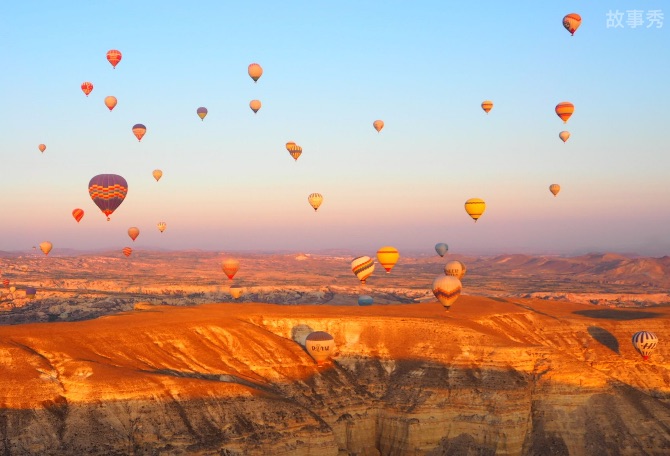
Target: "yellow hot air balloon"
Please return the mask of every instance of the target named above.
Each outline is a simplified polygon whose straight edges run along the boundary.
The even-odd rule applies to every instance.
[[[456,260],[452,260],[445,265],[444,270],[445,275],[455,277],[460,280],[463,278],[466,273],[466,266],[460,261]]]
[[[570,132],[566,131],[561,131],[559,134],[559,138],[565,143],[569,138],[571,136]]]
[[[368,277],[373,273],[375,265],[373,261],[370,257],[366,256],[361,256],[356,258],[351,262],[351,266],[353,273],[357,276],[361,283],[361,284],[365,285]]]
[[[482,109],[488,114],[492,108],[493,106],[493,102],[489,100],[487,100],[481,103],[481,105]]]
[[[335,348],[335,344],[333,336],[323,331],[317,331],[309,334],[305,340],[305,348],[312,358],[316,361],[318,366],[322,365],[327,360],[334,354]]]
[[[484,200],[477,198],[469,198],[465,203],[465,210],[474,220],[476,222],[484,212],[486,208],[486,204],[485,204]]]
[[[238,260],[234,259],[228,259],[222,262],[222,268],[223,272],[227,275],[231,281],[235,275],[238,271],[240,266]]]
[[[49,253],[52,249],[52,243],[48,241],[45,241],[41,243],[40,242],[39,246],[42,252],[46,255],[50,254]]]
[[[555,110],[556,114],[566,123],[573,113],[574,111],[574,105],[569,102],[561,102],[555,106]]]
[[[140,233],[140,232],[139,228],[135,227],[130,227],[128,230],[128,234],[130,238],[134,241],[138,236]]]
[[[399,258],[399,253],[397,249],[393,247],[389,246],[385,246],[380,248],[377,252],[377,258],[379,262],[388,274],[391,270],[397,262]]]
[[[153,171],[152,174],[156,181],[159,181],[163,174],[161,170],[157,169]]]
[[[117,98],[113,96],[107,96],[104,100],[104,102],[106,106],[109,110],[111,112],[117,104]]]
[[[159,222],[157,225],[158,228],[161,233],[165,231],[166,227],[166,222]]]
[[[570,13],[564,17],[562,22],[564,27],[573,35],[578,28],[581,24],[581,15],[574,13]]]
[[[262,105],[260,101],[261,100],[251,100],[249,104],[250,108],[252,109],[254,113],[257,113],[260,109]]]
[[[442,275],[435,278],[432,285],[432,290],[435,296],[443,306],[445,310],[449,310],[450,306],[457,300],[461,293],[462,286],[460,280],[453,276]]]
[[[381,120],[376,120],[373,122],[373,126],[378,133],[384,128],[384,122]]]
[[[286,148],[289,152],[296,162],[302,153],[302,147],[298,145],[294,142],[291,141],[286,143]]]
[[[554,195],[554,197],[559,193],[561,188],[559,184],[551,184],[549,187],[550,192]]]
[[[229,291],[231,295],[234,299],[238,299],[241,297],[243,293],[243,289],[239,286],[238,285],[234,285],[229,288]]]
[[[248,69],[248,73],[250,77],[255,81],[253,82],[257,82],[260,77],[261,77],[263,73],[263,69],[260,65],[256,63],[253,63],[249,65]]]
[[[12,294],[16,291],[16,287],[14,286],[10,286],[9,289],[10,293],[12,293]]]
[[[313,207],[315,211],[317,211],[323,201],[323,196],[319,193],[313,193],[309,195],[308,200],[309,204]]]

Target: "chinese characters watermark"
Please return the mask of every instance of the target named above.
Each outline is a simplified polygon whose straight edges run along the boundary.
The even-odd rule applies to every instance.
[[[663,24],[664,15],[662,10],[658,9],[652,10],[639,10],[635,9],[622,11],[618,10],[609,10],[606,14],[606,28],[653,28],[661,28]]]

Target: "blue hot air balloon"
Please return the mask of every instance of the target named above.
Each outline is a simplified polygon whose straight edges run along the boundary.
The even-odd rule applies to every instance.
[[[370,296],[366,295],[363,295],[359,296],[358,301],[359,306],[369,306],[373,304],[373,298]]]
[[[435,249],[438,254],[442,257],[447,253],[448,249],[448,245],[445,243],[439,243],[435,245]]]

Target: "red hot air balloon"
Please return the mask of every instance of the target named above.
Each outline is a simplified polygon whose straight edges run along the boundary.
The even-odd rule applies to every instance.
[[[121,176],[114,174],[102,174],[93,177],[89,183],[89,193],[93,201],[107,217],[108,222],[110,220],[110,216],[119,206],[124,200],[127,194],[128,189],[128,185],[125,179]]]
[[[129,257],[130,256],[132,252],[132,248],[128,247],[126,247],[122,249],[123,254],[127,257]]]
[[[132,129],[132,130],[138,141],[141,141],[146,132],[146,127],[142,124],[135,124]]]
[[[78,222],[82,219],[84,215],[84,211],[82,209],[78,208],[77,208],[72,211],[72,214],[76,221]]]
[[[116,50],[109,50],[107,53],[107,59],[113,67],[114,69],[121,60],[122,58],[122,54],[120,51]]]
[[[46,149],[46,145],[44,144],[39,144],[38,149],[43,153]]]
[[[81,85],[81,89],[87,97],[91,92],[93,89],[93,84],[90,82],[83,82]]]

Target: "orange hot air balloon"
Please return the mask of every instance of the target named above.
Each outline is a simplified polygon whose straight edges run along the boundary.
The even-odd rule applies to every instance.
[[[91,92],[93,89],[93,84],[90,82],[83,82],[81,85],[81,89],[87,97]]]
[[[250,108],[252,109],[254,113],[257,113],[260,109],[262,105],[260,101],[261,100],[251,100],[249,104]]]
[[[479,219],[484,212],[486,208],[485,201],[479,198],[469,198],[465,203],[465,209],[467,213],[472,217],[475,222]]]
[[[360,281],[362,285],[365,285],[367,279],[373,272],[375,267],[374,262],[370,257],[366,256],[362,256],[353,259],[351,263],[352,272],[355,274]]]
[[[105,105],[106,105],[110,112],[112,111],[117,104],[117,98],[113,96],[107,96],[104,100]]]
[[[491,110],[493,106],[493,102],[489,100],[487,100],[481,103],[481,105],[482,109],[488,114]]]
[[[161,222],[157,223],[157,225],[158,228],[161,233],[165,231],[166,227],[166,222]]]
[[[251,78],[256,82],[261,77],[263,73],[263,69],[260,65],[256,63],[253,63],[249,65],[248,69],[248,73]]]
[[[46,149],[46,145],[44,144],[39,144],[38,149],[43,153]]]
[[[571,136],[570,132],[566,131],[561,131],[559,134],[559,138],[565,143],[569,138]]]
[[[302,153],[302,147],[298,145],[293,142],[287,142],[286,144],[286,148],[289,152],[296,162]]]
[[[228,259],[222,262],[222,268],[223,272],[227,275],[231,281],[239,269],[239,261],[235,259]]]
[[[138,236],[140,233],[140,232],[139,228],[135,227],[130,227],[128,230],[128,234],[133,241],[135,241]]]
[[[132,252],[132,248],[128,247],[126,247],[122,249],[122,253],[127,257],[129,257],[130,256]]]
[[[373,126],[378,133],[384,128],[384,122],[381,120],[376,120],[373,122]]]
[[[561,188],[559,184],[551,184],[549,187],[550,192],[554,195],[554,197],[559,193]]]
[[[574,105],[569,102],[562,102],[557,104],[555,110],[556,114],[566,123],[573,113],[574,111]]]
[[[239,299],[242,295],[244,292],[243,288],[237,285],[232,285],[229,289],[229,291],[231,295],[234,299]]]
[[[564,17],[562,22],[564,27],[573,35],[578,28],[581,24],[581,15],[574,13],[570,13]]]
[[[152,174],[156,181],[159,181],[163,174],[161,170],[157,169],[153,171]]]
[[[48,241],[45,241],[41,243],[40,242],[39,246],[43,253],[46,255],[52,250],[52,243]]]
[[[72,214],[76,221],[78,222],[82,219],[84,215],[84,211],[82,209],[78,208],[77,208],[72,211]]]
[[[323,196],[319,193],[313,193],[308,196],[308,201],[310,205],[314,208],[315,212],[316,212],[322,203],[323,201]]]
[[[389,246],[385,246],[380,248],[377,252],[377,258],[379,262],[388,274],[391,270],[397,262],[399,258],[399,253],[397,249],[393,247]]]
[[[121,60],[122,58],[122,54],[120,51],[116,50],[109,50],[107,53],[107,59],[113,67],[114,69]]]
[[[132,128],[132,130],[138,141],[141,141],[146,132],[146,127],[142,124],[135,124]]]

